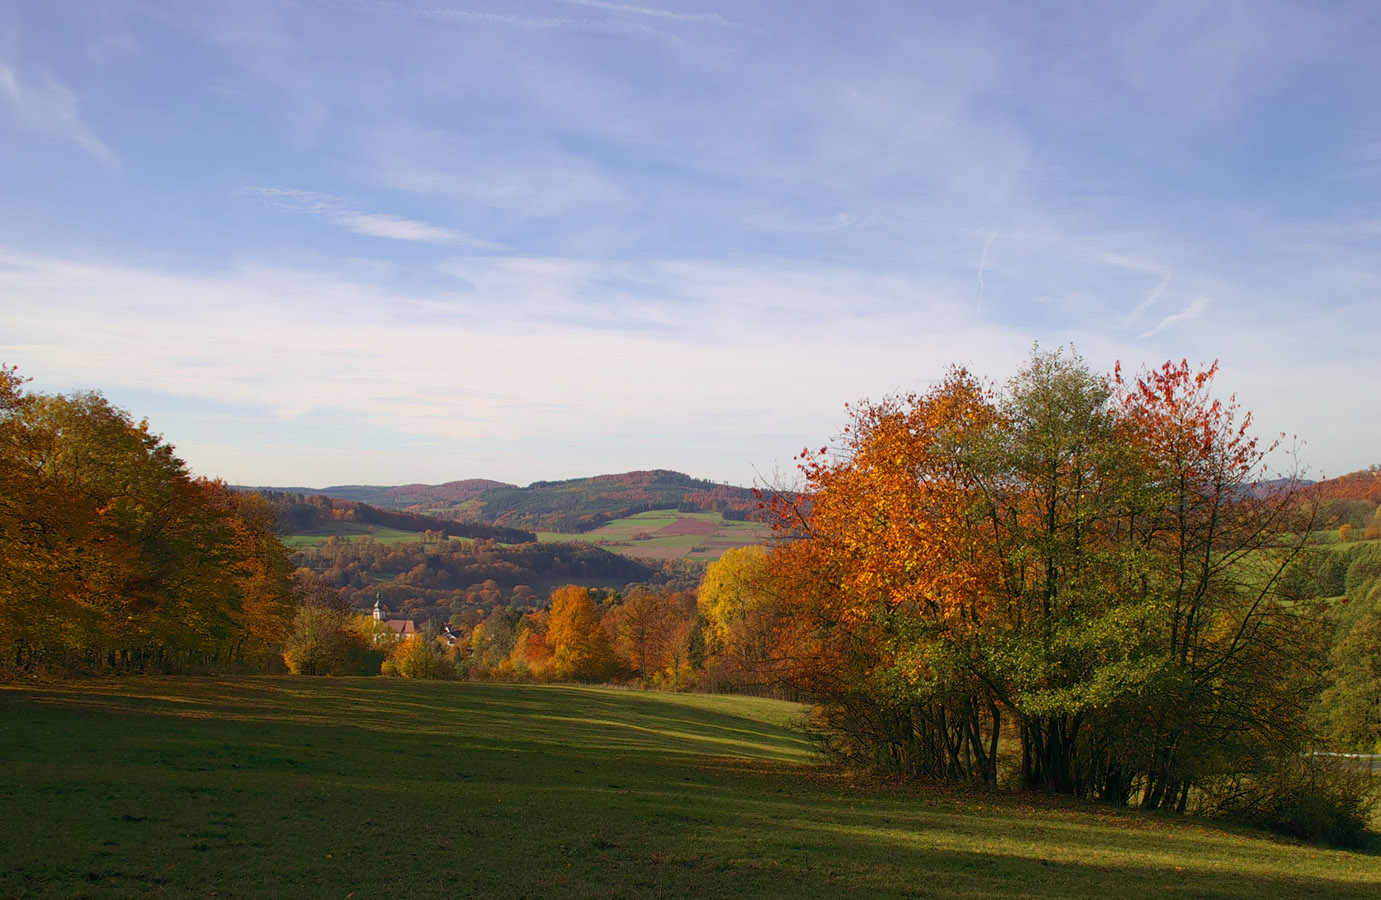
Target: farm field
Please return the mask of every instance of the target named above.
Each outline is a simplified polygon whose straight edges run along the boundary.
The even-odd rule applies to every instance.
[[[672,510],[659,510],[640,513],[610,522],[599,528],[583,534],[562,534],[542,531],[538,536],[540,541],[585,541],[624,555],[655,559],[681,559],[716,560],[728,549],[763,543],[771,539],[771,528],[756,522],[725,521],[720,513],[685,513]]]
[[[966,795],[850,780],[814,763],[806,740],[788,727],[801,708],[781,702],[721,696],[673,695],[563,686],[415,682],[380,679],[204,678],[114,678],[100,681],[0,686],[0,896],[11,898],[148,897],[559,897],[568,898],[745,897],[994,897],[1375,898],[1381,890],[1381,856],[1322,849],[1243,831],[1050,800],[979,794]]]
[[[344,521],[322,522],[318,528],[281,537],[282,543],[291,548],[296,548],[321,544],[333,537],[343,540],[353,540],[365,536],[382,543],[416,542],[422,538],[419,533],[374,524]]]

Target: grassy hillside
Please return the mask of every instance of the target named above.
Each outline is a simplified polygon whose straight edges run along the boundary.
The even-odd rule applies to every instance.
[[[855,783],[812,765],[805,741],[783,727],[799,712],[793,705],[744,698],[648,694],[585,688],[340,679],[115,679],[39,686],[0,686],[0,896],[22,898],[133,897],[624,897],[997,897],[1373,898],[1381,892],[1381,859],[1155,817],[1011,797],[939,795],[917,789]]]
[[[538,532],[538,539],[544,541],[585,541],[623,555],[656,559],[716,560],[728,549],[763,543],[770,539],[772,533],[769,527],[757,522],[725,520],[720,513],[687,513],[670,510],[659,510],[641,513],[612,521],[594,530],[577,535],[566,535],[554,532]]]
[[[415,542],[421,540],[422,532],[401,530],[384,526],[364,523],[340,521],[319,522],[306,530],[285,535],[281,539],[287,546],[297,548],[321,544],[333,537],[344,540],[366,537],[382,543]]]
[[[725,520],[721,513],[688,513],[659,509],[611,521],[597,529],[580,534],[566,534],[558,532],[539,532],[535,536],[538,541],[549,543],[583,543],[625,556],[664,560],[670,559],[717,560],[727,549],[763,543],[771,538],[771,528],[758,522]],[[308,528],[285,535],[283,543],[295,548],[317,546],[334,537],[344,541],[365,536],[383,544],[423,540],[423,529],[411,531],[362,522],[316,521]]]

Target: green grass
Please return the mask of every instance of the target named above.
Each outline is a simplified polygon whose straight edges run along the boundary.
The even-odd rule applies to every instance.
[[[309,531],[297,533],[281,538],[284,544],[293,548],[323,544],[331,537],[346,540],[368,537],[382,543],[417,542],[423,538],[420,532],[407,531],[378,525],[340,521],[327,522]]]
[[[572,687],[401,682],[382,679],[129,679],[0,687],[0,898],[173,897],[777,898],[1029,897],[1366,898],[1381,896],[1381,856],[1329,850],[1178,820],[1021,797],[952,794],[849,780],[813,764],[805,740],[785,727],[800,711],[787,703],[717,696],[668,695]]]
[[[720,513],[684,513],[671,510],[654,510],[611,521],[597,529],[579,534],[565,534],[553,532],[538,532],[538,539],[543,542],[584,541],[624,555],[665,559],[683,558],[705,560],[719,559],[725,549],[763,543],[771,538],[771,529],[761,523],[724,520]],[[708,534],[657,534],[659,530],[672,526],[682,520],[695,520],[708,523],[712,529]],[[638,535],[648,535],[639,540]]]

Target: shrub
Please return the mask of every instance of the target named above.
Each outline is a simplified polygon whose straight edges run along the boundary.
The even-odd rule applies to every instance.
[[[456,667],[446,659],[437,643],[423,634],[410,639],[399,641],[390,651],[382,666],[382,674],[417,679],[448,680],[457,676]]]
[[[1379,797],[1375,776],[1347,757],[1313,754],[1264,760],[1257,771],[1222,778],[1206,785],[1198,805],[1200,813],[1282,834],[1335,846],[1354,847],[1362,845],[1370,819]]]
[[[284,646],[283,657],[288,670],[294,675],[351,675],[360,673],[369,649],[363,636],[355,626],[354,617],[345,611],[314,605],[305,605],[299,608],[292,630]]]

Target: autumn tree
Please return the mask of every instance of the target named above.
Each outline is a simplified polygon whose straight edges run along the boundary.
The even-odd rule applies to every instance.
[[[164,670],[263,664],[269,644],[282,639],[290,616],[287,554],[273,534],[273,516],[215,483],[192,478],[170,444],[96,393],[61,395],[24,394],[13,370],[0,368],[0,479],[5,483],[0,508],[0,637],[8,664],[17,666],[154,668]]]
[[[1141,638],[1141,660],[1122,677],[1139,683],[1142,694],[1124,712],[1123,761],[1103,778],[1100,792],[1118,800],[1134,795],[1144,807],[1185,809],[1192,787],[1235,772],[1264,755],[1304,751],[1311,736],[1304,713],[1307,699],[1316,688],[1326,652],[1327,632],[1318,597],[1289,597],[1280,588],[1286,574],[1299,563],[1317,513],[1294,472],[1273,480],[1265,461],[1278,444],[1261,445],[1251,433],[1251,416],[1212,394],[1216,364],[1198,372],[1183,362],[1145,371],[1131,380],[1115,374],[1119,412],[1142,474],[1140,514],[1128,523],[1126,540],[1139,551],[1141,586],[1132,627]]]
[[[552,650],[551,666],[554,677],[561,680],[592,681],[604,680],[613,674],[615,662],[609,639],[601,625],[601,617],[586,587],[575,585],[567,585],[553,590],[551,598],[552,603],[545,642]]]
[[[1344,749],[1381,752],[1381,611],[1371,610],[1349,629],[1346,635],[1332,650],[1329,685],[1322,695],[1322,711],[1328,733]]]
[[[1381,751],[1381,545],[1363,545],[1342,556],[1344,599],[1333,611],[1337,640],[1332,648],[1327,683],[1317,713],[1327,733],[1342,750]]]
[[[863,764],[911,775],[991,781],[996,778],[996,745],[1002,722],[998,696],[977,663],[991,612],[991,544],[979,527],[981,491],[958,453],[992,428],[997,415],[986,390],[966,372],[955,369],[931,392],[857,407],[837,449],[803,453],[802,468],[810,490],[804,495],[777,494],[773,502],[782,541],[770,558],[772,592],[783,598],[776,669],[798,695],[816,702],[818,724],[836,751]]]
[[[293,595],[297,605],[283,645],[283,659],[290,673],[300,675],[340,675],[377,674],[379,664],[396,639],[392,630],[370,618],[358,615],[341,592],[308,571],[298,571],[293,586]]]
[[[564,672],[552,666],[553,650],[548,641],[548,625],[546,612],[536,611],[525,616],[516,631],[512,648],[506,659],[501,662],[494,674],[508,678],[541,680],[568,677]]]
[[[769,564],[769,553],[762,545],[728,549],[720,558],[707,566],[697,593],[699,611],[703,622],[706,651],[706,675],[711,685],[739,691],[761,691],[772,679],[773,656],[781,604],[780,584]]]
[[[382,674],[406,678],[433,680],[448,680],[456,677],[457,670],[454,664],[447,659],[442,648],[438,642],[435,628],[429,625],[419,633],[409,638],[396,641],[389,650],[381,668]]]
[[[619,603],[606,614],[604,622],[606,632],[613,636],[616,655],[640,683],[674,683],[684,675],[688,662],[689,641],[697,615],[694,597],[686,593],[643,585],[635,585],[626,592]]]
[[[470,639],[470,650],[472,667],[477,674],[491,672],[497,669],[512,652],[515,646],[516,630],[523,619],[522,613],[511,608],[494,607],[485,620],[477,624],[472,631]]]

